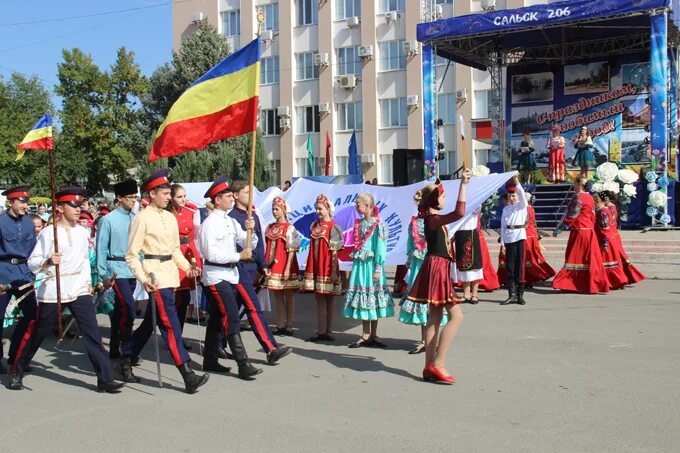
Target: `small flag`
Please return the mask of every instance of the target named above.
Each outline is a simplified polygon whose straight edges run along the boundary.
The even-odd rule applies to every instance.
[[[307,143],[308,161],[308,175],[310,176],[314,176],[315,174],[315,159],[313,150],[313,146],[311,137],[311,133],[310,135],[308,135]]]
[[[348,171],[350,175],[362,175],[359,159],[357,146],[356,139],[356,132],[354,130],[349,143],[348,154],[349,154]]]
[[[325,176],[330,176],[331,170],[331,142],[330,137],[328,131],[326,133],[326,157],[325,172]]]
[[[459,121],[461,137],[464,141],[465,139],[465,128],[464,119],[462,115],[459,116]]]
[[[53,133],[52,118],[50,114],[44,114],[27,134],[19,145],[17,145],[17,155],[15,161],[20,160],[24,155],[25,149],[53,149]]]

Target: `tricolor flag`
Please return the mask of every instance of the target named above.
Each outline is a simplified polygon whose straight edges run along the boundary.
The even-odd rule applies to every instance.
[[[325,176],[330,176],[331,170],[331,140],[328,131],[326,131],[326,146],[325,167]]]
[[[17,154],[16,161],[20,160],[24,155],[24,151],[27,149],[53,149],[53,133],[52,118],[50,114],[45,114],[40,119],[27,134],[19,145],[17,145]]]
[[[190,150],[201,150],[213,142],[255,131],[257,127],[261,42],[259,37],[226,58],[202,76],[187,89],[172,106],[165,120],[157,131],[148,160],[153,161],[160,158],[174,156]]]

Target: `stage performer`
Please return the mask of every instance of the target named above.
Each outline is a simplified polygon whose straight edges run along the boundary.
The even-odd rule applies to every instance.
[[[524,282],[525,252],[527,217],[527,202],[525,194],[517,175],[511,179],[512,184],[508,187],[505,195],[507,203],[503,210],[501,217],[501,232],[500,236],[502,249],[505,259],[505,268],[507,275],[508,298],[500,303],[506,305],[512,303],[523,305],[527,304],[524,298]]]
[[[582,126],[577,134],[572,137],[572,141],[577,150],[573,160],[573,165],[581,167],[580,176],[587,179],[588,178],[589,166],[594,165],[595,161],[593,153],[593,141],[589,134],[586,126]]]
[[[566,169],[566,163],[564,151],[566,147],[566,141],[564,137],[560,135],[561,129],[559,125],[552,125],[552,134],[548,141],[549,169],[549,180],[554,183],[560,183],[565,181]]]
[[[55,265],[60,265],[60,291],[61,301],[69,310],[76,322],[83,339],[87,355],[97,375],[97,392],[118,393],[125,384],[113,381],[113,371],[108,357],[101,340],[92,293],[88,247],[89,232],[78,224],[81,204],[85,195],[85,190],[81,188],[67,188],[56,193],[57,231],[59,242],[59,253],[54,252],[54,228],[46,228],[42,230],[28,260],[28,265],[33,274],[48,273],[48,276],[37,290],[38,309],[36,319],[31,322],[19,344],[10,373],[10,390],[23,390],[23,375],[26,367],[30,362],[45,338],[51,331],[57,315],[57,302]]]
[[[526,233],[527,237],[525,245],[525,258],[524,281],[525,287],[532,287],[535,283],[547,280],[555,276],[556,272],[547,262],[543,256],[539,242],[541,239],[536,222],[535,212],[533,205],[535,197],[530,193],[525,193],[527,201],[527,222]]]
[[[609,290],[597,236],[594,230],[595,225],[594,204],[593,197],[585,191],[588,180],[579,176],[573,183],[575,194],[567,209],[567,213],[559,226],[553,233],[556,238],[563,226],[569,227],[570,233],[565,253],[565,263],[554,279],[552,284],[553,288],[568,291],[573,291],[590,294],[605,293]]]
[[[175,290],[180,284],[178,269],[181,269],[187,277],[192,279],[200,275],[201,270],[191,265],[181,252],[177,219],[166,209],[171,200],[171,185],[168,169],[157,169],[144,182],[143,187],[150,197],[150,205],[136,215],[131,223],[126,257],[126,261],[136,278],[143,284],[145,291],[152,296],[145,313],[144,319],[128,341],[123,344],[122,355],[119,365],[123,376],[131,375],[130,364],[132,358],[138,356],[153,333],[152,310],[152,302],[156,305],[158,317],[158,327],[175,363],[182,376],[187,394],[195,393],[197,389],[208,381],[209,374],[199,375],[195,374],[190,367],[190,357],[184,346],[181,328],[175,303]],[[150,273],[154,274],[155,281],[150,280]],[[143,252],[143,263],[139,258]]]
[[[605,200],[605,204],[610,211],[610,218],[611,220],[610,227],[612,231],[609,242],[611,247],[619,250],[620,264],[626,275],[627,276],[628,284],[631,285],[645,280],[645,276],[637,267],[630,263],[627,252],[625,250],[618,228],[619,212],[615,203],[616,199],[616,195],[610,192],[609,195]]]
[[[252,250],[256,248],[258,240],[257,235],[252,235],[250,247],[246,247],[246,234],[237,221],[228,215],[228,211],[233,208],[234,200],[233,193],[226,176],[220,176],[213,183],[203,197],[211,199],[214,209],[200,228],[197,242],[198,248],[205,260],[202,280],[209,304],[210,317],[206,330],[203,370],[228,374],[231,368],[220,365],[218,361],[221,349],[220,336],[225,338],[238,365],[238,375],[240,379],[249,380],[263,371],[253,366],[249,359],[240,334],[239,312],[235,295],[239,277],[238,262],[252,259]],[[255,220],[245,220],[246,227],[252,229],[255,225]],[[237,253],[237,246],[242,247],[241,251]]]
[[[127,180],[114,185],[114,191],[117,202],[117,208],[100,220],[97,237],[97,272],[103,284],[106,289],[113,287],[114,293],[114,310],[111,320],[111,334],[109,346],[109,357],[116,359],[121,359],[121,343],[128,342],[132,334],[133,325],[136,315],[136,305],[134,295],[136,284],[135,276],[127,264],[125,258],[129,237],[129,228],[135,215],[132,210],[138,198],[138,190],[137,183],[133,180]],[[137,382],[135,375],[123,376],[126,382]]]
[[[19,298],[24,297],[17,307],[24,314],[14,329],[8,356],[8,366],[13,363],[19,343],[28,327],[36,317],[36,299],[33,290],[35,277],[28,267],[27,260],[36,243],[36,229],[28,213],[28,203],[30,196],[30,186],[22,185],[9,188],[1,194],[7,198],[8,207],[6,211],[0,215],[0,287],[5,287],[4,291],[0,289],[0,374],[7,373],[6,369],[2,363],[3,353],[3,343],[2,339],[5,313],[12,297]]]
[[[384,226],[378,216],[378,212],[373,195],[365,192],[358,195],[356,202],[356,210],[364,218],[355,220],[353,232],[354,236],[354,250],[352,254],[353,263],[346,295],[343,315],[348,318],[361,320],[363,329],[362,334],[359,339],[349,345],[350,348],[367,347],[387,348],[386,344],[381,341],[377,335],[378,319],[393,316],[394,312],[392,296],[387,284],[384,268],[386,253],[386,235]]]
[[[266,243],[265,258],[270,271],[263,286],[274,292],[276,303],[276,319],[277,327],[274,335],[293,335],[294,301],[294,292],[301,287],[300,272],[296,254],[300,247],[301,236],[287,217],[291,213],[287,203],[282,197],[274,197],[272,204],[272,214],[276,221],[268,226],[265,233]]]
[[[200,225],[200,216],[197,206],[187,200],[186,190],[179,184],[172,184],[171,189],[171,201],[167,209],[175,216],[178,226],[181,252],[188,262],[197,267],[202,269],[202,259],[197,249],[195,242],[196,231]],[[191,302],[191,292],[196,290],[196,280],[187,276],[185,272],[180,269],[179,272],[180,286],[175,290],[175,301],[178,317],[182,330],[186,320],[188,307]],[[200,307],[194,307],[199,317],[200,315]],[[185,343],[184,347],[188,350],[193,349]]]
[[[434,184],[429,184],[423,189],[422,198],[418,208],[420,215],[424,217],[424,228],[427,245],[427,253],[419,273],[409,293],[408,301],[429,305],[429,312],[427,324],[425,366],[422,373],[424,381],[433,381],[446,384],[454,384],[455,378],[445,369],[445,360],[450,346],[463,320],[463,314],[459,304],[463,299],[457,297],[451,278],[451,268],[453,260],[447,225],[463,217],[465,213],[466,190],[471,176],[470,169],[464,169],[455,210],[447,215],[439,215],[441,208],[445,205],[446,197],[443,185],[438,181]],[[440,332],[440,326],[445,309],[449,319]]]
[[[315,209],[319,220],[312,224],[310,230],[310,246],[304,276],[304,290],[314,292],[317,311],[317,329],[315,335],[306,340],[313,342],[327,341],[332,342],[335,338],[332,333],[332,324],[334,312],[334,297],[342,294],[342,284],[340,274],[338,258],[338,251],[343,249],[343,233],[340,227],[333,220],[333,207],[326,195],[321,194],[316,198]]]
[[[611,289],[624,289],[628,281],[627,277],[620,263],[621,259],[619,251],[617,248],[611,246],[610,239],[613,234],[614,230],[611,226],[612,221],[611,216],[611,211],[605,206],[605,199],[608,199],[610,193],[606,192],[594,195],[596,224],[596,231],[600,246],[603,262],[610,291]]]
[[[254,282],[261,276],[267,276],[271,273],[265,261],[261,227],[258,217],[253,213],[253,218],[255,223],[252,234],[258,238],[257,246],[253,251],[252,260],[238,261],[239,281],[236,285],[237,294],[236,299],[240,310],[245,310],[247,316],[253,332],[267,355],[267,361],[271,366],[291,352],[293,348],[278,345],[271,332],[262,311],[261,305],[254,287]],[[247,209],[250,191],[249,182],[241,181],[233,181],[232,187],[235,200],[235,205],[228,215],[238,222],[242,229],[246,230]],[[237,251],[241,252],[244,248],[237,245]]]
[[[520,143],[520,154],[518,162],[517,169],[523,177],[524,182],[531,185],[533,172],[537,169],[535,154],[535,145],[529,130],[525,130],[523,135],[523,139]]]
[[[483,263],[483,257],[481,249],[479,228],[478,227],[481,208],[478,208],[470,214],[466,216],[459,228],[454,234],[457,271],[458,277],[462,283],[465,303],[478,304],[478,290],[480,281],[484,278]]]

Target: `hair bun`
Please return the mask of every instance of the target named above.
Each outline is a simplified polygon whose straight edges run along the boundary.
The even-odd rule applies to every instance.
[[[420,203],[421,202],[423,197],[423,193],[422,189],[420,190],[419,190],[414,194],[413,199],[416,203]]]

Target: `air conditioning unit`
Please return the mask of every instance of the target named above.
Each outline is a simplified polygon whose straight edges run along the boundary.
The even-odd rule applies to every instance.
[[[371,45],[367,45],[363,46],[359,46],[358,51],[358,55],[360,58],[364,58],[369,59],[373,56],[373,46]]]
[[[412,56],[418,54],[419,47],[418,46],[418,42],[414,40],[410,40],[408,41],[404,41],[402,44],[402,49],[404,53],[408,56]]]
[[[329,114],[330,112],[330,103],[326,102],[323,102],[318,105],[319,114]]]
[[[468,93],[466,88],[464,88],[456,91],[456,100],[459,101],[466,101],[468,97]]]
[[[273,41],[274,37],[273,32],[272,30],[266,30],[261,33],[261,39],[266,42],[270,42]]]
[[[343,88],[348,89],[352,89],[356,88],[357,83],[356,76],[351,74],[350,75],[346,75],[339,77],[338,81],[340,86]]]
[[[360,24],[360,18],[356,16],[351,16],[353,17],[348,17],[346,20],[347,26],[350,28],[358,27]]]
[[[410,107],[418,107],[419,99],[418,95],[409,95],[411,96],[407,96],[407,106]]]
[[[288,106],[279,106],[277,109],[277,114],[279,117],[286,118],[290,118],[290,107]]]
[[[481,0],[481,6],[482,10],[486,12],[495,10],[496,6],[496,0]]]
[[[401,16],[402,15],[398,12],[394,11],[388,11],[390,12],[386,12],[384,16],[387,23],[390,24],[396,22]]]
[[[203,12],[199,11],[192,13],[192,22],[195,23],[199,22],[205,19],[205,15]]]
[[[360,155],[361,163],[375,164],[375,155],[373,154],[362,154]]]
[[[443,16],[443,5],[436,5],[435,14],[435,18],[437,19],[441,19]]]
[[[318,66],[324,66],[322,67],[328,66],[329,62],[329,54],[324,52],[325,53],[318,53],[314,55],[315,63]]]
[[[291,125],[291,120],[288,118],[280,118],[279,121],[279,125],[280,129],[290,129]]]

